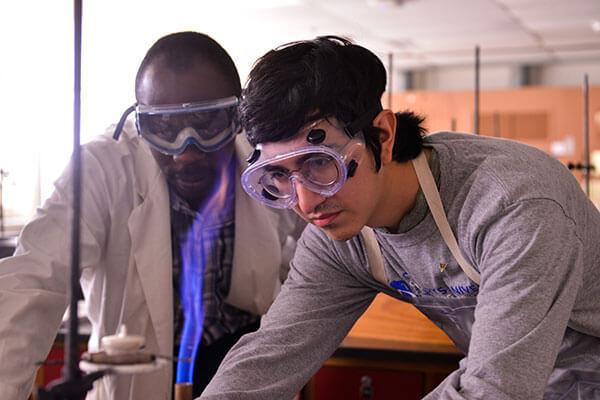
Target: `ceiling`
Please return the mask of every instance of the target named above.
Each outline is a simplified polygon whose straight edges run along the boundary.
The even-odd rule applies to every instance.
[[[444,65],[473,64],[476,45],[480,48],[481,63],[506,63],[535,64],[579,60],[600,61],[600,0],[326,0],[255,0],[243,2],[245,21],[250,22],[248,34],[253,36],[252,27],[268,28],[263,38],[265,42],[282,44],[287,41],[310,38],[323,34],[335,34],[348,36],[382,56],[393,54],[394,67],[405,69]],[[255,42],[258,48],[264,47]]]

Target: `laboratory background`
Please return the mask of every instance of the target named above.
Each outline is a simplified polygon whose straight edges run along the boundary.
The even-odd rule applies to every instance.
[[[134,78],[141,59],[156,39],[171,32],[191,30],[207,33],[226,48],[237,65],[243,83],[255,60],[269,50],[284,43],[324,35],[341,35],[377,53],[386,68],[389,82],[381,104],[395,111],[412,110],[425,117],[425,126],[429,132],[448,130],[510,139],[529,144],[551,154],[569,168],[594,204],[600,208],[600,0],[587,0],[229,0],[207,1],[164,0],[128,1],[106,0],[83,2],[81,97],[81,142],[87,142],[118,121],[123,110],[134,103]],[[73,4],[69,1],[10,1],[0,4],[0,34],[2,38],[2,61],[0,65],[0,108],[3,120],[0,132],[0,256],[11,254],[19,230],[52,191],[53,182],[68,163],[72,151],[73,123]],[[458,351],[442,332],[415,311],[403,308],[392,319],[388,309],[401,306],[391,299],[379,299],[355,326],[345,342],[303,390],[302,399],[355,398],[358,390],[377,393],[376,399],[385,399],[386,386],[402,382],[406,394],[414,392],[415,398],[428,392],[457,366]],[[35,383],[45,385],[60,374],[60,367],[47,366],[42,368]],[[62,358],[59,340],[50,357]],[[340,387],[347,386],[352,394],[340,394]]]

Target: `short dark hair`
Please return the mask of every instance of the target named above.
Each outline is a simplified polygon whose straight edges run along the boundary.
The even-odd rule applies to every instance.
[[[374,155],[378,171],[380,166],[380,154],[379,129],[372,126],[372,121],[381,109],[381,98],[386,86],[386,70],[379,58],[372,52],[344,38],[333,36],[320,36],[313,40],[297,41],[273,49],[257,60],[250,72],[242,98],[241,107],[242,121],[250,144],[279,141],[295,135],[307,123],[328,117],[334,117],[344,123],[349,124],[368,114],[371,123],[362,129],[367,145]],[[424,119],[410,112],[397,113],[396,141],[393,158],[397,161],[405,161],[415,158],[421,151],[422,135],[425,131],[421,124]]]
[[[136,91],[139,86],[141,77],[149,65],[156,62],[160,62],[173,71],[178,72],[187,71],[198,63],[207,63],[215,66],[230,82],[231,88],[237,96],[241,95],[241,84],[238,72],[232,59],[223,47],[208,35],[191,31],[173,33],[165,36],[157,40],[147,52],[139,67],[136,77],[135,85]]]

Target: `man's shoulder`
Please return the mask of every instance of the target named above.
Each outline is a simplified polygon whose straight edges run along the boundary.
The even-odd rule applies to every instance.
[[[244,157],[244,160],[253,149],[253,148],[246,138],[246,136],[244,132],[240,132],[235,138],[235,145],[236,151],[239,155]]]
[[[319,252],[329,252],[334,251],[344,253],[348,251],[354,252],[356,250],[357,246],[360,247],[360,233],[346,240],[335,240],[330,237],[320,228],[312,224],[307,224],[302,234],[301,239],[305,246],[310,247],[310,248]]]
[[[83,151],[102,161],[104,165],[109,168],[123,163],[140,164],[135,160],[140,158],[144,161],[152,159],[150,151],[143,148],[136,132],[136,129],[132,121],[127,121],[123,128],[119,137],[115,139],[113,136],[116,125],[109,126],[104,133],[95,137],[91,140],[83,145]]]

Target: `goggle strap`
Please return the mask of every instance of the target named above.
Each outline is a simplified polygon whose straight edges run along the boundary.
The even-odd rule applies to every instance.
[[[254,149],[251,153],[247,158],[247,162],[249,165],[252,164],[260,158],[260,153],[262,152],[258,149]]]
[[[347,134],[351,137],[354,137],[358,132],[371,125],[376,116],[383,110],[381,104],[378,104],[370,110],[365,113],[360,117],[347,125],[344,129]]]
[[[358,166],[358,164],[353,158],[349,163],[347,169],[347,178],[351,178],[355,173]]]
[[[124,125],[126,121],[129,114],[135,110],[136,106],[136,103],[125,110],[118,123],[113,134],[113,138],[114,140],[118,140],[122,131]]]

